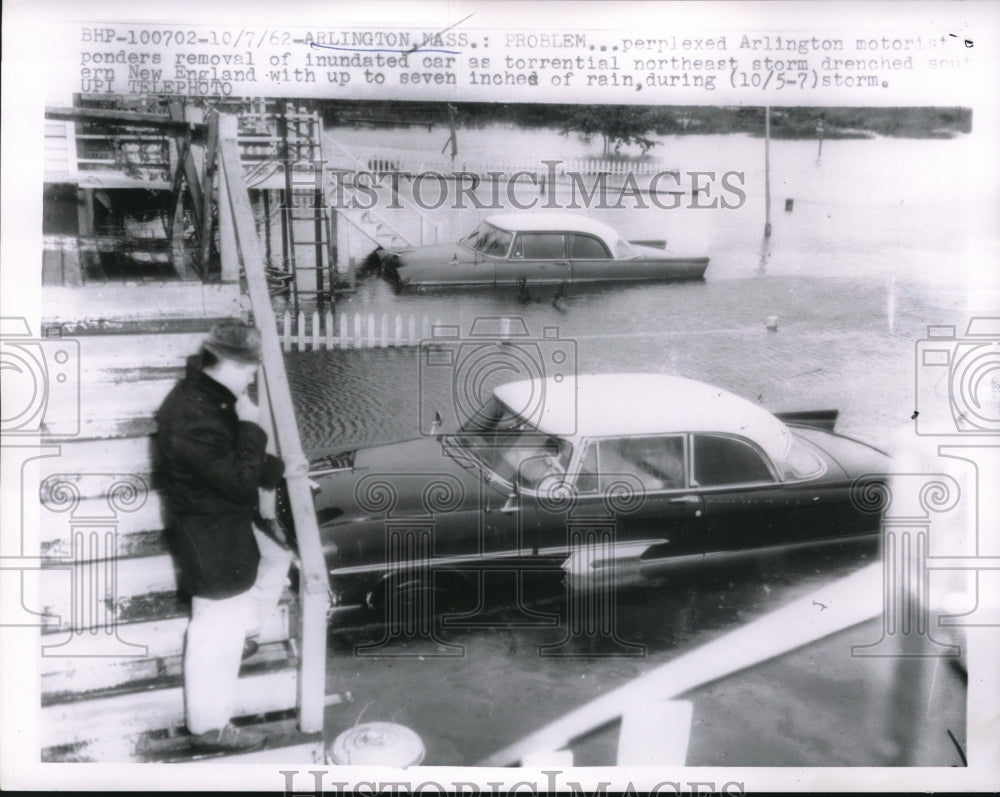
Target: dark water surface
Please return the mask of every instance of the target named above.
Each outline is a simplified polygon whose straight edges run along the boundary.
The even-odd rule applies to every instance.
[[[468,390],[468,374],[488,371],[490,363],[502,366],[489,384],[553,372],[546,356],[555,349],[576,360],[578,372],[658,372],[678,374],[727,388],[773,411],[833,407],[841,409],[840,429],[886,445],[893,429],[913,412],[913,342],[925,336],[927,323],[959,323],[962,309],[945,292],[922,283],[889,282],[879,279],[758,275],[739,279],[599,288],[571,292],[553,307],[549,288],[527,304],[510,291],[454,292],[395,297],[381,290],[358,294],[338,307],[339,312],[410,314],[456,325],[467,339],[475,319],[503,316],[523,319],[529,337],[517,345],[526,353],[517,372],[501,346],[481,348],[475,369],[429,365],[420,346],[381,349],[290,352],[285,355],[305,446],[350,446],[418,436],[420,411],[431,417],[439,410],[447,426],[456,422],[455,404]],[[769,316],[778,316],[777,332],[765,328]],[[545,327],[557,329],[558,340],[543,338]],[[495,334],[480,339],[491,345],[499,339]]]

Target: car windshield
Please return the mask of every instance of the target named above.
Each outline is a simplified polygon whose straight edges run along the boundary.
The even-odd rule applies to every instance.
[[[512,234],[484,221],[471,233],[461,240],[461,243],[474,251],[487,255],[496,256],[503,256],[507,254],[512,240]]]
[[[564,475],[572,454],[572,444],[565,439],[539,431],[526,420],[509,409],[494,397],[469,419],[449,441],[460,446],[473,456],[492,476],[505,482],[535,489],[546,476],[560,477]]]

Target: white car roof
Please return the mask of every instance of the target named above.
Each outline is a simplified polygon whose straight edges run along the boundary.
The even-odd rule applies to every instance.
[[[757,443],[776,462],[784,461],[792,437],[786,425],[765,409],[723,389],[682,377],[658,374],[616,373],[612,374],[585,374],[556,381],[555,377],[517,381],[498,386],[494,395],[510,409],[523,415],[542,432],[563,437],[591,437],[666,434],[680,432],[717,432],[743,436]]]
[[[497,214],[486,218],[487,222],[502,229],[513,232],[532,231],[559,231],[580,232],[593,234],[612,242],[621,237],[614,229],[598,221],[586,217],[563,213],[517,213]]]

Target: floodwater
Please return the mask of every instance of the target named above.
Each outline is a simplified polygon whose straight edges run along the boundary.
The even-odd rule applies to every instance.
[[[697,205],[719,203],[717,208],[696,207],[688,194],[675,209],[670,198],[660,197],[665,210],[650,199],[626,195],[619,200],[620,178],[609,177],[606,207],[572,208],[584,202],[566,179],[558,183],[554,197],[542,196],[523,179],[512,191],[521,204],[552,202],[568,212],[580,212],[609,224],[630,239],[667,239],[669,250],[702,252],[711,256],[709,279],[741,278],[755,273],[898,278],[937,281],[967,269],[961,245],[968,241],[970,220],[982,209],[971,136],[948,139],[844,139],[824,141],[821,156],[817,140],[771,140],[770,145],[770,186],[772,234],[769,247],[762,246],[765,217],[765,140],[744,134],[658,137],[660,143],[638,162],[645,168],[680,171],[682,187],[690,189],[693,171],[716,175],[696,178],[712,192],[699,198]],[[465,157],[471,162],[487,158],[546,170],[543,161],[603,157],[599,140],[587,145],[571,134],[564,136],[553,130],[527,130],[494,126],[458,131],[459,155],[453,163],[460,172]],[[329,133],[346,147],[385,146],[446,162],[439,154],[447,134],[442,130],[411,129],[380,131],[332,128]],[[441,241],[453,240],[472,230],[483,217],[500,211],[491,208],[477,209],[467,197],[458,198],[452,181],[447,201],[437,210],[430,207],[440,201],[437,180],[427,179],[418,190],[426,216],[441,225]],[[414,241],[420,237],[413,215],[391,208],[388,176],[382,180],[378,211]],[[747,194],[743,203],[720,183],[725,173],[739,173],[743,180],[730,179]],[[413,195],[412,180],[399,180],[404,205]],[[484,183],[476,193],[487,206],[494,202],[490,188]],[[584,188],[593,189],[594,175],[580,175]],[[667,191],[675,185],[666,179],[659,184]],[[723,203],[740,207],[723,209]]]
[[[526,297],[506,291],[457,291],[396,296],[384,286],[370,286],[340,301],[337,313],[413,314],[455,325],[467,336],[477,317],[521,317],[543,370],[545,347],[560,346],[581,371],[655,371],[681,374],[728,388],[774,411],[838,407],[838,430],[890,449],[896,429],[909,422],[914,406],[914,347],[930,324],[964,324],[968,307],[962,282],[971,213],[968,186],[953,176],[967,174],[968,140],[826,140],[819,160],[816,141],[774,141],[771,145],[772,236],[763,241],[763,141],[746,136],[666,137],[653,154],[669,169],[744,172],[747,200],[742,209],[608,209],[589,212],[632,238],[666,237],[673,248],[702,250],[712,257],[704,282],[572,290],[554,303],[551,288]],[[642,656],[627,655],[605,640],[574,640],[569,658],[540,658],[539,645],[558,643],[564,624],[520,628],[516,603],[502,601],[494,622],[474,629],[440,629],[429,654],[405,639],[383,640],[376,655],[360,655],[357,645],[378,643],[383,631],[339,623],[331,637],[328,689],[353,699],[327,711],[330,738],[359,718],[399,721],[418,731],[428,749],[425,764],[467,765],[587,700],[870,561],[877,551],[858,549],[816,557],[787,557],[734,573],[717,571],[698,578],[626,589],[619,598],[620,638],[643,647]],[[879,765],[889,760],[882,725],[871,717],[872,694],[886,683],[881,664],[851,660],[843,651],[879,631],[867,624],[846,642],[842,636],[697,692],[689,765]],[[456,368],[427,365],[419,346],[403,348],[289,353],[286,358],[305,446],[353,446],[419,435],[420,418],[439,410],[447,426],[455,422]],[[594,148],[551,131],[497,130],[459,130],[460,148],[514,158],[598,156]],[[341,142],[440,150],[445,133],[415,130],[334,131]],[[947,690],[939,715],[958,739],[964,739],[964,689],[941,674],[938,690]],[[487,210],[431,210],[448,239],[470,230]],[[614,733],[584,743],[576,763],[613,763]],[[564,619],[564,594],[552,584],[532,596],[534,610]],[[942,742],[927,753],[926,764],[957,764],[954,748],[939,728]],[[438,651],[462,645],[462,656],[435,657]],[[764,325],[769,316],[779,317],[775,332]],[[545,327],[557,329],[557,339],[543,337]]]

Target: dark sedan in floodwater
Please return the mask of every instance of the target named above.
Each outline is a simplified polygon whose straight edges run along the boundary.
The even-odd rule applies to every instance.
[[[506,286],[605,282],[695,279],[703,277],[708,265],[708,257],[679,255],[667,251],[665,241],[627,241],[607,225],[584,217],[554,213],[498,214],[487,218],[472,232],[457,242],[416,247],[392,251],[380,247],[369,254],[358,275],[377,274],[399,288],[421,288],[451,286]]]
[[[456,432],[349,451],[314,453],[310,460],[318,521],[336,604],[383,607],[403,596],[434,594],[439,610],[444,598],[465,592],[479,595],[479,579],[486,570],[561,572],[570,582],[586,587],[611,571],[630,578],[663,568],[869,538],[875,541],[879,527],[878,501],[872,499],[890,466],[886,453],[832,431],[836,411],[775,415],[727,391],[680,377],[648,374],[611,374],[528,380],[503,384]]]

